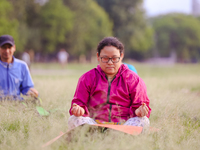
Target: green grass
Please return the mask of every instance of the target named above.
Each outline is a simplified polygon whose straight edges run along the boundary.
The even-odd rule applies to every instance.
[[[40,149],[51,150],[94,150],[92,149],[99,150],[123,150],[135,149],[144,150],[186,150],[191,149],[198,150],[200,146],[200,85],[200,64],[190,65],[192,64],[178,64],[174,66],[154,66],[138,63],[134,64],[139,74],[146,83],[148,95],[150,99],[150,104],[152,111],[150,118],[151,126],[161,129],[158,132],[136,136],[129,135],[115,131],[111,131],[104,133],[93,132],[95,133],[86,132],[89,131],[85,128],[77,129],[72,135],[71,141],[66,140],[69,135],[65,135],[60,139],[51,145],[44,148],[40,148],[43,144],[59,135],[60,131],[66,132],[68,128],[67,121],[69,117],[69,113],[68,113],[78,79],[83,73],[95,67],[97,64],[70,64],[63,68],[60,65],[56,64],[32,64],[31,72],[35,85],[35,87],[39,92],[43,102],[41,106],[47,110],[53,110],[48,117],[43,117],[38,114],[35,104],[32,103],[30,98],[26,97],[25,96],[27,107],[19,102],[14,102],[6,101],[0,103],[0,149],[19,150],[25,149],[32,150]]]

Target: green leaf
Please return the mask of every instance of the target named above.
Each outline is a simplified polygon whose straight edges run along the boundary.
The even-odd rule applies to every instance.
[[[38,112],[41,116],[48,116],[50,113],[43,108],[42,107],[36,106],[36,108]]]

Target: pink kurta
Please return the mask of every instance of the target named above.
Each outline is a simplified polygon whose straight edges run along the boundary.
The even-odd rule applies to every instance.
[[[118,72],[115,77],[109,85],[109,83],[104,72],[102,70],[99,65],[95,68],[87,72],[80,77],[77,86],[74,97],[72,101],[72,106],[74,102],[86,110],[84,116],[88,116],[94,119],[97,119],[102,121],[111,122],[119,122],[128,120],[130,118],[135,117],[135,110],[145,102],[150,111],[147,116],[149,118],[151,110],[149,106],[149,99],[147,95],[145,83],[143,81],[137,74],[130,70],[128,68],[126,65],[122,64]],[[72,115],[70,108],[70,115]]]

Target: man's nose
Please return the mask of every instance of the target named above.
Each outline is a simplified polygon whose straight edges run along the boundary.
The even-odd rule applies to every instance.
[[[113,64],[112,59],[109,59],[108,62],[108,64]]]
[[[9,52],[10,50],[10,48],[5,48],[5,52]]]

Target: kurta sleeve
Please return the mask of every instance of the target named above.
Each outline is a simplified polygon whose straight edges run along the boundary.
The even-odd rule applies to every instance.
[[[85,110],[85,114],[83,115],[84,117],[89,116],[89,113],[87,105],[89,100],[90,92],[90,83],[88,82],[86,74],[85,74],[83,75],[79,78],[79,79],[76,89],[73,99],[71,103],[71,107],[69,111],[70,115],[72,115],[71,108],[72,110],[73,103],[76,103],[77,104]]]
[[[130,116],[132,117],[136,117],[135,110],[140,107],[143,103],[146,103],[146,105],[149,109],[149,112],[147,116],[148,118],[150,117],[151,109],[149,105],[150,102],[148,97],[147,95],[146,86],[143,80],[139,77],[133,79],[135,80],[129,83],[130,89],[131,102],[130,111]]]

